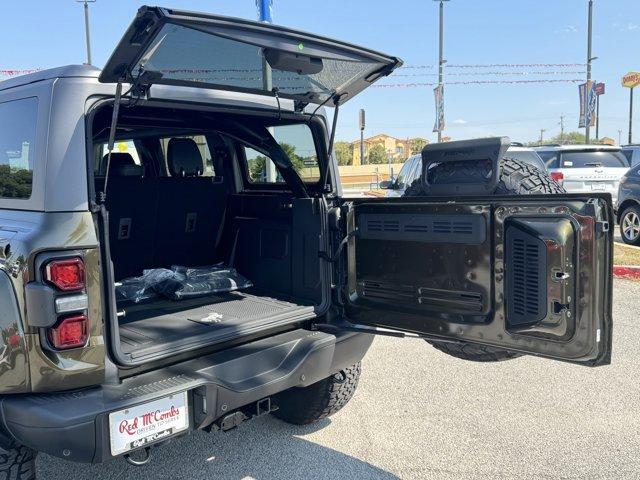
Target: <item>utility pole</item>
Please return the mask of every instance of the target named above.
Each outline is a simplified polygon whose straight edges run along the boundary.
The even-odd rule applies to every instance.
[[[593,0],[589,0],[588,9],[588,28],[587,51],[587,80],[584,98],[585,104],[585,115],[588,119],[589,100],[590,102],[589,96],[592,72],[592,60],[594,59],[592,56],[592,27],[593,5]],[[585,121],[585,136],[586,144],[590,144],[590,121]]]
[[[441,91],[443,97],[444,97],[443,82],[444,78],[444,64],[447,62],[444,58],[444,2],[450,0],[433,0],[435,1],[439,1],[439,43],[438,82],[438,86]],[[442,129],[440,128],[437,133],[439,144],[442,140]],[[442,103],[444,106],[444,98],[442,99]]]
[[[256,0],[256,6],[258,10],[258,21],[266,23],[273,23],[272,12],[273,0]],[[268,92],[273,91],[272,72],[271,67],[263,56],[262,61],[263,89]],[[265,169],[266,181],[270,183],[277,181],[277,173],[275,165],[272,161],[267,161],[265,164]],[[273,128],[269,127],[269,131],[273,134]]]
[[[365,118],[365,110],[360,108],[359,113],[359,118],[360,140],[360,165],[365,165],[365,147],[364,142]]]
[[[543,141],[543,135],[545,131],[546,133],[546,129],[540,129],[540,132],[539,145],[542,145]]]
[[[84,4],[84,12],[85,30],[86,42],[87,60],[86,65],[92,65],[90,37],[89,14],[89,8],[88,3],[93,3],[97,0],[76,0],[76,2]]]
[[[630,145],[634,142],[632,141],[633,123],[633,94],[634,88],[630,88],[630,98],[629,115],[629,119],[628,144]]]
[[[560,143],[562,146],[564,139],[564,120],[565,116],[562,114],[560,117],[560,123],[559,121],[560,129]]]

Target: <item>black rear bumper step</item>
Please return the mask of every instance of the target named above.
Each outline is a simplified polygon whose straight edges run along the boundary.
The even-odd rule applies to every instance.
[[[111,459],[108,413],[116,411],[187,390],[190,409],[190,430],[205,428],[218,419],[237,409],[292,387],[308,386],[361,360],[372,342],[373,336],[349,332],[332,334],[299,329],[126,379],[120,385],[104,385],[96,388],[56,394],[35,394],[4,397],[0,404],[3,426],[9,437],[38,451],[76,462],[98,463]]]

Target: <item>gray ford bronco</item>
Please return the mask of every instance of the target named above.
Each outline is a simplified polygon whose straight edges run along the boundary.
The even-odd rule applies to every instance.
[[[102,71],[89,66],[71,66],[42,71],[0,82],[0,470],[6,479],[35,479],[34,457],[38,451],[76,462],[103,462],[121,456],[138,465],[147,462],[153,448],[196,430],[227,430],[256,415],[271,414],[296,425],[314,422],[341,409],[355,392],[361,361],[376,335],[418,336],[450,356],[477,361],[498,361],[529,354],[587,366],[608,365],[611,356],[612,208],[608,194],[566,194],[542,172],[504,156],[509,140],[498,138],[430,145],[423,150],[423,174],[402,198],[343,198],[332,147],[339,106],[402,64],[400,59],[342,42],[263,23],[170,9],[142,7]],[[230,272],[225,289],[197,290],[212,286],[207,273],[190,283],[175,279],[184,272]],[[170,291],[149,280],[160,271],[175,281]],[[324,112],[329,106],[335,111],[330,125]]]

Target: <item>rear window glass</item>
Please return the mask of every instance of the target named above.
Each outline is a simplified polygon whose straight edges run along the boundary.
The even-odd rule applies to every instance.
[[[148,48],[143,56],[144,69],[161,72],[165,81],[182,81],[218,85],[256,90],[264,90],[263,63],[265,56],[263,47],[230,39],[178,25],[168,24],[162,27],[155,40]],[[322,58],[318,73],[302,74],[296,72],[272,69],[272,87],[285,94],[298,94],[315,93],[321,102],[330,97],[333,91],[380,68],[382,64],[373,62],[359,61],[355,58]],[[294,46],[302,55],[310,49],[302,42]],[[133,70],[134,77],[139,73],[141,66],[139,63]],[[260,43],[258,38],[252,40]]]
[[[545,170],[545,165],[539,155],[532,151],[520,150],[514,151],[508,150],[506,154],[507,157],[522,161],[523,162],[533,166],[543,171]]]
[[[317,183],[320,177],[317,153],[313,136],[309,126],[304,124],[271,127],[270,130],[272,135],[290,159],[296,171],[303,181],[310,183]],[[271,159],[251,148],[243,147],[247,163],[246,168],[250,183],[283,183],[283,180]]]
[[[541,157],[547,168],[558,168],[559,157],[558,152],[550,151],[537,151],[538,155]]]
[[[586,151],[582,152],[562,152],[562,168],[582,168],[599,167],[622,168],[628,168],[628,163],[624,155],[619,151]]]
[[[36,98],[29,98],[0,104],[0,197],[6,198],[23,199],[30,198],[32,191],[33,169],[35,141],[38,103]]]

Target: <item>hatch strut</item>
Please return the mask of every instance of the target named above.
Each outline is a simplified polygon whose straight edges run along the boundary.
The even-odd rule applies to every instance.
[[[102,192],[100,194],[98,201],[103,204],[106,202],[106,195],[110,169],[110,165],[112,153],[114,147],[116,130],[119,111],[120,103],[122,95],[122,87],[123,79],[120,79],[117,84],[111,121],[107,147],[108,152],[107,155],[107,162],[106,166],[105,179]]]
[[[328,148],[328,153],[330,159],[332,155],[336,129],[341,97],[341,95],[334,95],[334,103],[335,107],[332,124],[332,128]],[[328,161],[322,179],[321,188],[327,191],[327,184],[328,176],[330,168],[330,164]]]

